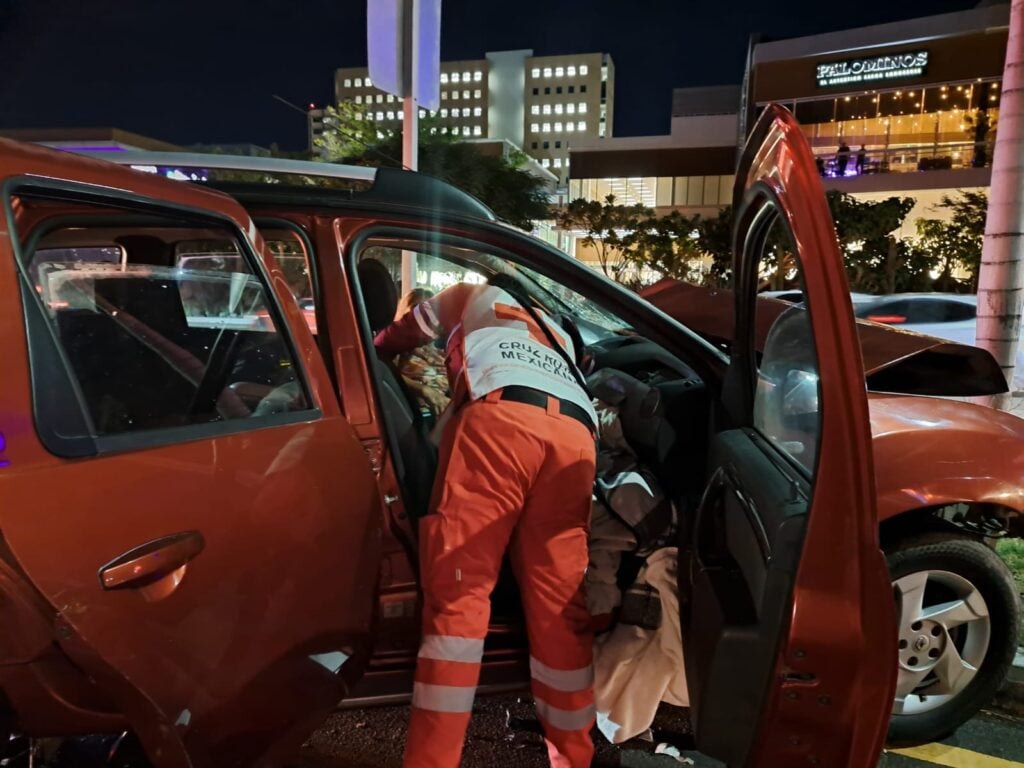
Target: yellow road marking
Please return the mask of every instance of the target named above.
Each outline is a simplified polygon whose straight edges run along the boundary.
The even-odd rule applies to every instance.
[[[892,753],[950,768],[1020,768],[1021,763],[979,753],[956,747],[935,743],[912,748],[887,750]]]

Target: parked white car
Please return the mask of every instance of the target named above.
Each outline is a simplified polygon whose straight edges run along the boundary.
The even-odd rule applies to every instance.
[[[758,294],[761,296],[776,299],[793,303],[801,303],[803,300],[803,291],[791,289],[790,290],[768,291],[763,291]],[[855,307],[867,303],[876,301],[879,297],[874,295],[861,293],[851,292],[851,299]]]
[[[977,296],[939,293],[907,293],[875,298],[875,301],[861,304],[855,303],[855,313],[857,317],[965,344],[975,344],[976,330]],[[1016,371],[1011,389],[1015,391],[1024,390],[1024,344],[1018,350]]]

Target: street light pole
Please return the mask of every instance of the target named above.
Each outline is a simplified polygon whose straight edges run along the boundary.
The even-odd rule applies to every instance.
[[[402,161],[405,168],[414,172],[418,170],[418,114],[415,96],[417,89],[414,80],[418,75],[415,63],[417,59],[418,36],[414,6],[417,0],[404,0],[403,25],[403,53],[402,62],[404,73],[405,92],[403,96],[403,152]],[[403,295],[415,288],[417,281],[417,254],[412,251],[403,251],[401,280]]]

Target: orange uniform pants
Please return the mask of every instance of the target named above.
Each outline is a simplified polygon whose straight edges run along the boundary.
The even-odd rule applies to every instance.
[[[475,695],[490,614],[490,597],[507,549],[519,585],[530,641],[532,690],[553,768],[589,768],[594,751],[589,734],[594,721],[592,639],[582,585],[588,561],[588,529],[595,464],[595,442],[586,426],[559,413],[557,401],[550,397],[548,408],[500,400],[500,391],[462,407],[447,426],[441,445],[441,466],[431,514],[420,521],[421,578],[424,596],[422,645],[419,652],[411,718],[404,763],[405,768],[457,768]]]

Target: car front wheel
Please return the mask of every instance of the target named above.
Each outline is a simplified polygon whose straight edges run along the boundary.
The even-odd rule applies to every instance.
[[[993,698],[1016,653],[1020,611],[1019,601],[1011,573],[999,557],[981,541],[954,534],[929,534],[902,541],[887,553],[899,617],[898,683],[888,739],[890,746],[908,746],[943,739],[975,714]]]

